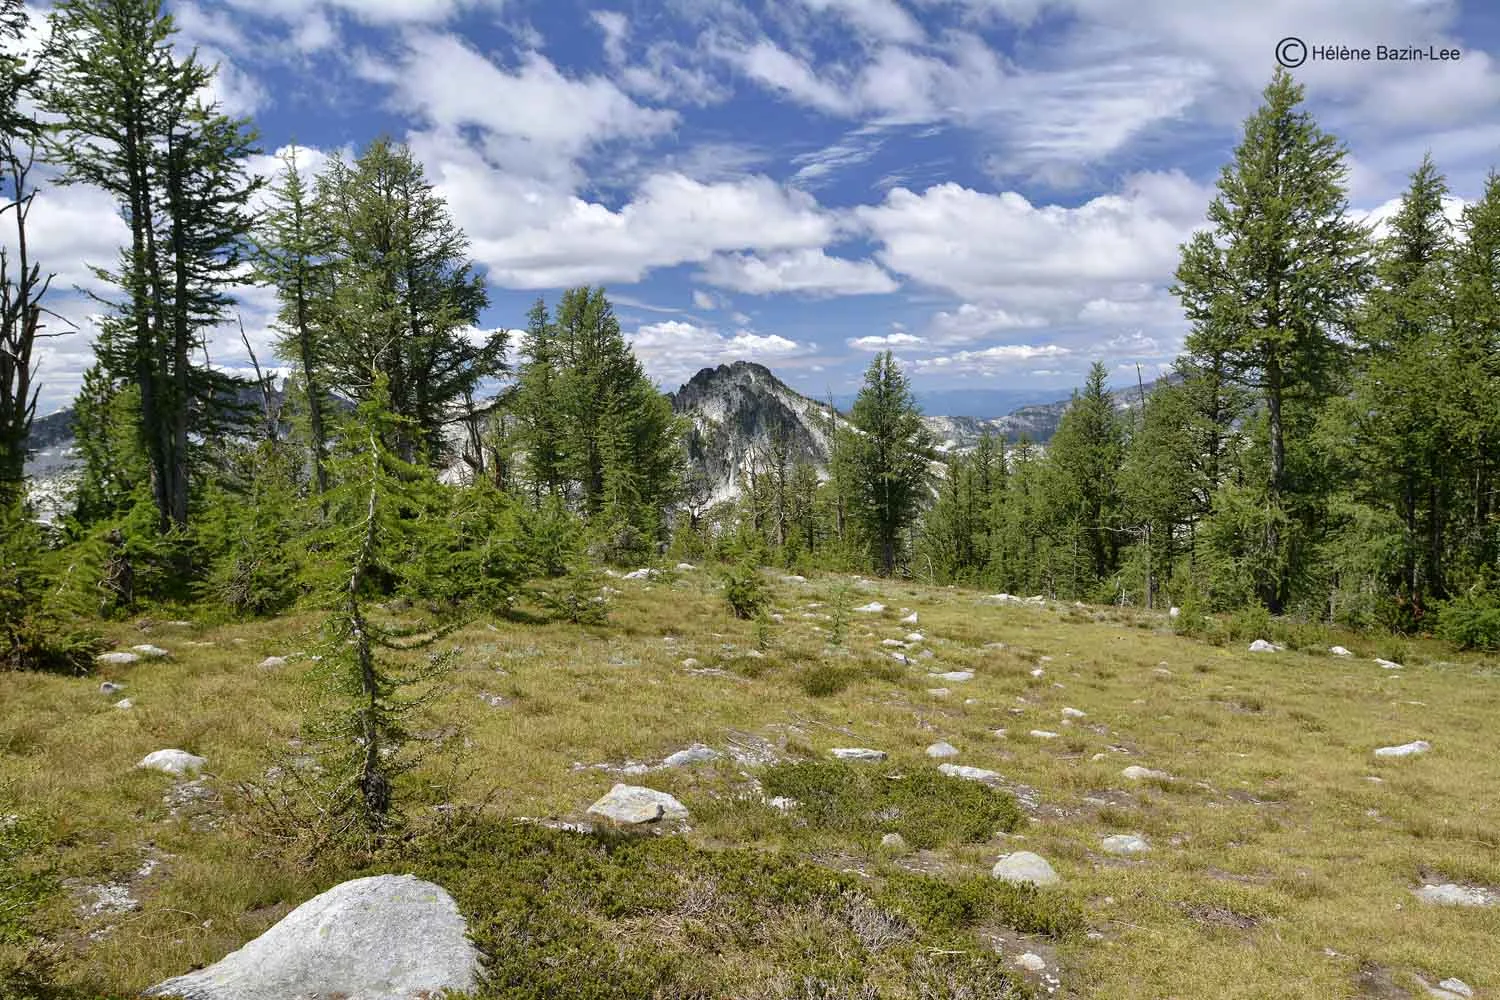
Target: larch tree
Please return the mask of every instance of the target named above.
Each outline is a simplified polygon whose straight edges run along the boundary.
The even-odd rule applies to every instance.
[[[1268,514],[1259,544],[1273,569],[1266,574],[1260,597],[1275,612],[1286,606],[1294,567],[1283,532],[1286,512],[1310,498],[1311,488],[1295,476],[1288,460],[1288,442],[1307,431],[1311,416],[1333,385],[1357,303],[1367,281],[1367,230],[1347,215],[1345,148],[1323,131],[1302,105],[1305,90],[1280,69],[1264,92],[1264,104],[1245,123],[1244,138],[1218,180],[1218,194],[1208,209],[1209,228],[1199,231],[1184,245],[1174,288],[1192,325],[1185,347],[1190,358],[1221,367],[1225,381],[1253,390],[1265,406],[1269,451],[1262,482]]]
[[[908,380],[889,350],[875,357],[865,374],[863,384],[849,415],[856,433],[850,436],[854,482],[854,514],[872,548],[876,565],[887,575],[894,572],[903,553],[903,539],[930,498],[929,484],[932,477],[928,465],[934,443],[922,420]]]

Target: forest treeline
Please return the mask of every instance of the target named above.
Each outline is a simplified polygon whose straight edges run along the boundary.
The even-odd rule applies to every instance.
[[[1174,290],[1192,325],[1177,371],[1128,412],[1114,407],[1097,364],[1045,448],[986,439],[966,455],[941,454],[924,429],[905,374],[889,352],[873,359],[851,412],[824,427],[831,453],[825,469],[793,454],[786,435],[773,433],[746,475],[740,500],[707,508],[704,483],[685,463],[684,425],[633,355],[602,289],[581,287],[535,305],[519,338],[477,326],[488,296],[463,232],[407,147],[384,138],[311,170],[291,150],[274,179],[254,176],[255,129],[212,103],[213,69],[177,49],[160,0],[63,0],[49,12],[41,54],[23,57],[24,5],[3,0],[3,162],[12,248],[0,273],[0,658],[16,667],[86,663],[89,619],[188,601],[225,616],[267,615],[310,604],[328,608],[358,665],[400,635],[373,628],[366,603],[398,596],[439,614],[502,613],[539,579],[538,600],[577,621],[594,613],[598,564],[697,559],[891,573],[1059,598],[1220,611],[1249,607],[1356,627],[1444,631],[1470,646],[1500,643],[1500,178],[1451,223],[1442,175],[1424,160],[1381,239],[1348,211],[1344,147],[1315,125],[1291,76],[1278,72],[1221,177],[1206,227],[1185,244]],[[36,400],[32,351],[48,326],[46,265],[25,256],[33,161],[48,163],[55,184],[89,183],[114,197],[130,238],[112,265],[95,267],[103,322],[75,413],[82,472],[71,514],[45,530],[29,516],[22,459]],[[293,370],[282,394],[268,378],[238,379],[211,364],[208,335],[235,323],[235,293],[250,282],[276,291],[276,358]]]

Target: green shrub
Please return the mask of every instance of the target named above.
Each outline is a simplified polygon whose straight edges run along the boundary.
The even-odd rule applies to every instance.
[[[810,697],[825,697],[840,693],[852,683],[856,676],[855,671],[847,667],[824,663],[820,663],[803,668],[795,677],[799,686]]]
[[[768,595],[756,564],[749,560],[742,560],[729,568],[723,575],[723,586],[725,599],[736,617],[747,620],[756,618],[768,604]]]
[[[1463,649],[1500,650],[1500,600],[1487,592],[1479,591],[1458,597],[1439,605],[1437,631],[1440,636]]]

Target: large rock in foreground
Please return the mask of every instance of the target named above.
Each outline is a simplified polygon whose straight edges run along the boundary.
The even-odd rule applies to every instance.
[[[452,897],[440,887],[410,875],[383,875],[344,882],[304,903],[255,940],[211,966],[153,986],[145,995],[193,1000],[308,1000],[337,997],[347,1000],[416,1000],[440,995],[443,990],[471,991],[476,985],[479,955],[467,937],[465,923]]]
[[[623,825],[638,825],[656,822],[660,820],[686,820],[689,815],[687,808],[670,794],[644,787],[616,783],[607,794],[591,805],[587,810],[589,814],[602,817]]]

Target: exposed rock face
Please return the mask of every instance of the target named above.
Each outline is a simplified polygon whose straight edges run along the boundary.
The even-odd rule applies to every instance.
[[[308,1000],[337,997],[353,1000],[417,1000],[441,995],[444,990],[466,991],[474,989],[480,956],[468,939],[465,922],[451,896],[440,887],[410,875],[383,875],[347,881],[303,903],[262,935],[211,966],[164,982],[148,990],[146,996],[179,996],[187,1000]]]

